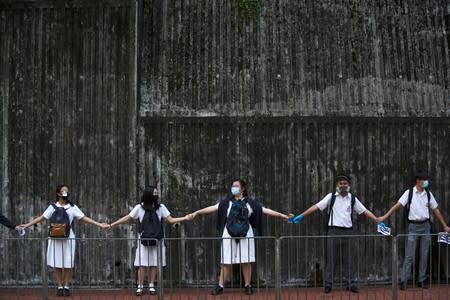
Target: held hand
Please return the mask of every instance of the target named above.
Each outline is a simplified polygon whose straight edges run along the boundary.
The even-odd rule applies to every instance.
[[[21,225],[17,225],[15,228],[15,230],[20,230],[20,228],[24,229],[30,226],[27,224],[19,224]]]
[[[280,213],[279,217],[283,219],[284,221],[288,221],[289,220],[289,216],[284,214]]]
[[[100,224],[100,226],[102,229],[109,230],[111,229],[111,225],[107,223],[104,223]]]
[[[386,219],[385,216],[380,216],[382,217],[377,217],[376,219],[376,223],[383,223],[385,220]]]
[[[445,232],[450,233],[450,227],[449,226],[445,226],[444,229]]]
[[[303,218],[303,216],[302,215],[298,215],[295,217],[290,217],[288,220],[288,222],[296,224],[299,224],[300,222]],[[291,216],[293,216],[292,213]]]
[[[191,213],[185,216],[186,220],[190,221],[194,219],[196,215],[195,213]]]

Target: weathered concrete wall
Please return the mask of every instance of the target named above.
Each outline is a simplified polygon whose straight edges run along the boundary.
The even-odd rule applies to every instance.
[[[2,1],[0,5],[1,67],[1,87],[2,105],[8,119],[2,122],[2,133],[7,135],[7,139],[2,141],[2,148],[8,151],[2,172],[3,177],[2,212],[20,222],[28,222],[34,217],[41,215],[54,198],[56,185],[63,182],[71,187],[73,201],[79,205],[86,215],[103,222],[123,213],[122,207],[128,208],[136,202],[136,41],[136,10],[134,1],[28,1]],[[26,267],[33,261],[40,267],[41,250],[28,248],[27,259],[16,267],[30,273]],[[94,237],[105,235],[93,226],[75,225],[78,236]],[[30,236],[46,236],[47,224],[41,224],[30,232]],[[91,257],[92,247],[84,252],[87,260]],[[0,272],[3,276],[8,273],[3,270],[8,264],[1,264]],[[89,272],[90,264],[83,263]],[[4,229],[1,234],[8,234]]]
[[[247,179],[251,193],[269,207],[286,212],[300,212],[332,189],[332,181],[337,172],[347,172],[354,177],[354,189],[368,207],[378,214],[387,209],[410,183],[411,174],[417,169],[427,169],[432,175],[432,186],[446,216],[449,209],[445,201],[450,193],[449,155],[450,143],[449,51],[450,15],[447,1],[286,1],[253,1],[255,8],[243,10],[241,0],[152,1],[114,0],[106,1],[22,1],[0,0],[0,46],[1,148],[2,212],[24,222],[42,213],[53,197],[56,184],[66,181],[72,188],[73,198],[89,216],[102,221],[111,221],[130,212],[144,184],[159,182],[163,201],[176,216],[216,202],[223,197],[232,178],[239,176]],[[76,284],[88,284],[93,272],[115,284],[134,282],[132,245],[112,246],[110,255],[104,255],[97,247],[84,244],[77,251]],[[291,226],[272,219],[267,220],[266,233],[270,235],[323,234],[322,216],[318,214],[299,226]],[[171,276],[191,282],[198,267],[210,284],[217,276],[208,266],[211,257],[199,255],[186,262],[185,275],[177,268]],[[218,236],[212,225],[214,216],[197,219],[180,230],[167,229],[170,236]],[[28,262],[0,265],[0,282],[7,283],[11,270],[30,274]],[[40,245],[26,250],[25,257],[32,261],[33,282],[39,283]],[[105,236],[95,228],[77,224],[78,237]],[[113,230],[112,237],[135,237],[135,225]],[[363,233],[373,233],[374,227],[363,219],[358,229]],[[392,228],[399,233],[403,227],[399,215],[391,220]],[[180,256],[179,249],[172,249],[168,260],[178,264]],[[257,272],[271,282],[272,270],[260,268]],[[33,236],[45,236],[45,224],[29,233]],[[13,250],[0,243],[0,249],[6,256]]]
[[[194,116],[256,116],[261,115],[346,116],[450,116],[449,97],[450,67],[449,56],[449,15],[447,1],[346,1],[339,3],[332,1],[216,1],[200,0],[196,1],[145,1],[144,53],[141,115]],[[244,2],[254,2],[257,8],[246,15],[239,5]]]

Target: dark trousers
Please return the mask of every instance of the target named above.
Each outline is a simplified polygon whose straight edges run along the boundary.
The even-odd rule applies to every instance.
[[[348,287],[355,284],[355,266],[357,262],[357,258],[355,248],[356,243],[354,241],[351,237],[339,237],[342,236],[346,236],[354,234],[352,229],[337,228],[335,227],[329,227],[328,230],[326,264],[324,275],[324,285],[327,286],[332,287],[333,283],[334,275],[337,265],[337,270],[340,277],[346,279]]]

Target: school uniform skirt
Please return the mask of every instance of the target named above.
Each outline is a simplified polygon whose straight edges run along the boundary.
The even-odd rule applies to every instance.
[[[245,238],[241,239],[237,242],[236,238],[231,238],[225,226],[222,238],[223,238],[221,248],[221,264],[233,264],[248,263],[255,262],[255,243],[253,231],[251,225]]]
[[[74,268],[75,247],[76,243],[75,240],[75,236],[71,230],[71,232],[68,239],[60,239],[50,238],[48,239],[47,256],[47,265],[54,268]]]
[[[156,266],[158,265],[157,260],[157,246],[145,246],[141,244],[140,240],[139,239],[137,243],[136,254],[134,264],[134,266]],[[162,259],[162,266],[166,266],[166,249],[165,244],[162,240],[160,243]]]

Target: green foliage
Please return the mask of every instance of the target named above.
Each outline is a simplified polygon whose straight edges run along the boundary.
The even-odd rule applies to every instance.
[[[260,6],[260,0],[238,0],[239,2],[239,8],[240,16],[243,18],[251,18],[256,16],[259,10]]]

